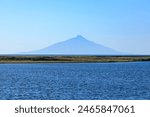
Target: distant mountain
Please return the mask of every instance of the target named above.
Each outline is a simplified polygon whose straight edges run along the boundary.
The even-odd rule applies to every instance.
[[[45,54],[62,55],[117,55],[121,54],[121,53],[108,47],[106,47],[102,45],[98,44],[88,40],[83,37],[79,35],[74,38],[72,38],[68,40],[61,42],[55,44],[42,49],[30,52],[27,52],[27,54]]]

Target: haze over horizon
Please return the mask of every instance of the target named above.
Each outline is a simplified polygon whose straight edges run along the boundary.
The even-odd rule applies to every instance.
[[[150,6],[149,8],[150,0],[127,0],[123,1],[113,0],[12,0],[1,0],[0,3],[0,54],[10,54],[41,49],[59,42],[64,41],[77,35],[81,35],[90,40],[99,44],[101,44],[119,51],[128,53],[137,54],[150,54]]]

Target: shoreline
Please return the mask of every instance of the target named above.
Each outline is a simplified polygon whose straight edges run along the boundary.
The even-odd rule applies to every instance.
[[[0,64],[15,63],[13,64],[22,63],[104,63],[121,62],[139,62],[150,61],[150,56],[43,56],[39,55],[41,56],[0,56]]]

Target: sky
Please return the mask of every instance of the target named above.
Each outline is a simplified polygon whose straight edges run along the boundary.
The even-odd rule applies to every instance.
[[[150,0],[0,0],[0,54],[10,54],[40,49],[61,41],[63,41],[76,36],[77,35],[81,35],[88,39],[92,41],[106,46],[114,49],[120,51],[133,54],[150,54]]]

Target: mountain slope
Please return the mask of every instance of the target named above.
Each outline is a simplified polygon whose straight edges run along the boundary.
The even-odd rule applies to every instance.
[[[32,54],[52,54],[69,55],[114,55],[119,54],[121,53],[112,49],[99,44],[93,43],[95,42],[90,41],[79,35],[77,37],[58,43],[55,44],[50,46],[43,49],[30,52],[27,53]]]

